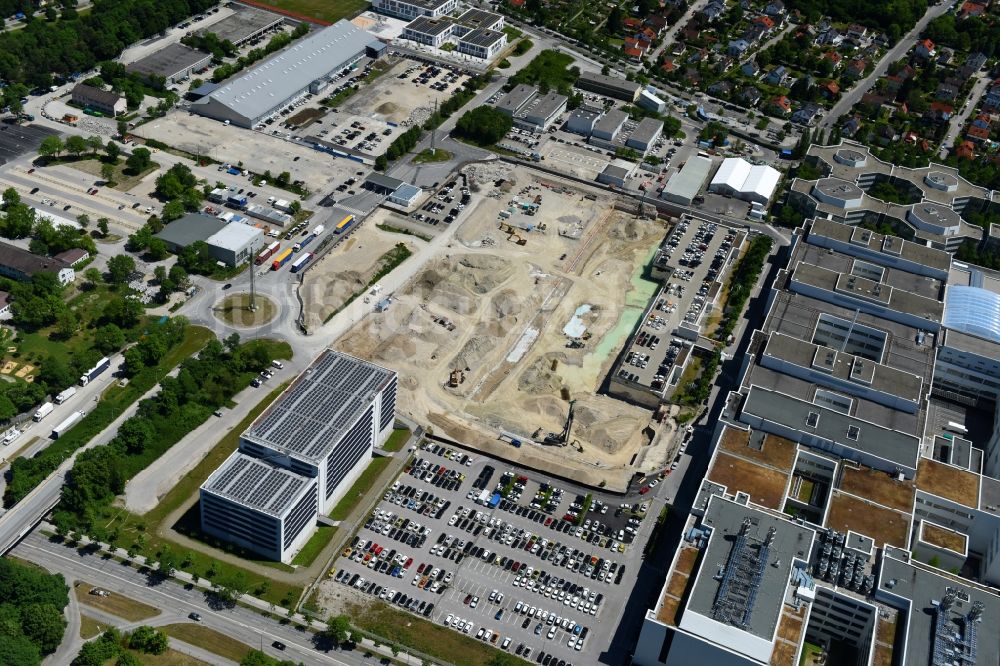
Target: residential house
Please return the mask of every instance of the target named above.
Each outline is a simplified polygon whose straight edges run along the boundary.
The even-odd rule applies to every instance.
[[[646,18],[644,25],[654,31],[656,36],[659,36],[666,28],[668,24],[667,18],[664,16],[657,13]]]
[[[816,105],[812,103],[806,103],[799,109],[794,112],[791,116],[791,122],[805,126],[811,125],[817,118],[819,114],[820,108]]]
[[[740,69],[741,73],[746,76],[756,78],[760,71],[760,69],[755,60],[751,59],[744,63],[743,64]]]
[[[831,27],[819,36],[816,41],[817,45],[827,45],[836,47],[841,45],[844,40],[844,36],[836,29]]]
[[[827,99],[834,100],[840,95],[840,88],[836,81],[831,80],[824,83],[822,83],[818,86],[820,95]]]
[[[756,43],[762,40],[767,31],[760,23],[752,23],[741,33],[740,37],[752,43]]]
[[[765,82],[770,85],[780,86],[780,85],[784,84],[788,76],[786,68],[782,65],[778,65],[769,72],[765,78]]]
[[[944,47],[938,50],[938,54],[936,60],[936,64],[939,66],[945,66],[949,64],[954,57],[954,52],[951,48]]]
[[[730,69],[735,63],[735,61],[733,57],[728,54],[717,59],[713,68],[714,72],[721,75]]]
[[[673,59],[667,58],[660,66],[660,70],[668,74],[673,72],[676,70],[677,66]]]
[[[974,125],[970,125],[966,131],[965,138],[970,141],[979,144],[985,143],[989,138],[991,133],[989,128]]]
[[[775,27],[775,23],[773,19],[768,16],[764,15],[763,16],[759,16],[753,19],[752,23],[759,25],[764,28],[765,31],[770,31]]]
[[[1000,79],[997,79],[986,91],[982,99],[984,109],[995,111],[1000,110]]]
[[[960,90],[954,85],[950,83],[944,82],[939,84],[935,92],[935,99],[945,101],[953,101],[958,97]]]
[[[859,45],[864,41],[865,41],[868,34],[866,27],[857,23],[853,23],[848,26],[845,34],[847,39]]]
[[[915,55],[922,59],[930,59],[934,57],[936,53],[935,43],[929,39],[924,39],[917,42],[915,49]]]
[[[640,61],[642,57],[644,52],[638,48],[626,46],[623,49],[624,55],[631,60],[636,62]]]
[[[983,52],[976,52],[969,55],[958,71],[959,78],[963,79],[968,79],[980,71],[987,62],[988,58]]]
[[[744,38],[729,41],[727,52],[731,55],[738,57],[743,55],[751,47],[751,43]]]
[[[754,107],[760,102],[762,95],[759,89],[754,86],[745,86],[740,91],[738,97],[746,106]]]
[[[701,79],[700,74],[696,68],[691,67],[687,67],[684,72],[683,76],[683,80],[691,85],[695,86],[699,86],[701,83]]]
[[[772,98],[768,103],[768,110],[781,115],[788,115],[791,111],[791,103],[787,96],[782,95]]]
[[[924,119],[936,123],[944,123],[950,120],[954,112],[954,107],[946,102],[940,101],[935,101],[930,104],[929,111],[923,115]]]
[[[717,0],[711,0],[700,12],[704,17],[710,21],[716,21],[725,11],[725,7],[724,2]]]
[[[845,68],[844,77],[849,80],[857,80],[864,77],[867,66],[867,61],[860,58],[855,58],[850,60]]]
[[[624,19],[622,23],[626,32],[632,32],[636,31],[640,29],[642,25],[642,20],[638,18],[633,17],[629,17]]]
[[[726,97],[732,91],[732,84],[726,80],[722,80],[714,83],[707,89],[708,93],[716,97]]]
[[[854,137],[862,127],[862,122],[860,116],[856,115],[846,120],[841,127],[841,134],[846,137]]]
[[[900,140],[900,136],[894,127],[886,123],[879,123],[875,130],[875,137],[880,144],[884,146],[894,143]]]
[[[772,17],[779,17],[785,15],[785,6],[782,0],[770,0],[764,10],[765,14]]]
[[[971,160],[975,158],[974,144],[970,140],[965,140],[955,149],[955,153],[958,158]]]
[[[833,66],[833,71],[837,71],[840,67],[842,63],[843,57],[840,53],[834,50],[825,52],[822,56],[822,59],[827,60],[831,62]]]
[[[986,5],[975,2],[967,1],[962,6],[958,13],[958,17],[962,19],[982,16],[986,10]]]

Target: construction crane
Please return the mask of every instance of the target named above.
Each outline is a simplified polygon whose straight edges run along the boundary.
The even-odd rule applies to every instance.
[[[562,433],[550,433],[545,436],[543,443],[547,445],[565,445],[568,441],[573,421],[575,400],[570,400],[568,414]]]

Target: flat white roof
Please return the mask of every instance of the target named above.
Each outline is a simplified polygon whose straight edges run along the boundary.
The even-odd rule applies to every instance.
[[[233,251],[238,251],[244,247],[251,241],[256,238],[261,237],[263,233],[261,229],[241,223],[230,223],[214,234],[209,237],[206,242],[211,245]]]
[[[683,167],[669,178],[664,189],[664,193],[691,200],[697,195],[707,177],[712,165],[711,160],[698,156],[691,156]]]

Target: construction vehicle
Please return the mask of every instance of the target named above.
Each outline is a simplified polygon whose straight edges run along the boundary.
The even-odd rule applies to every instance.
[[[450,374],[449,382],[449,386],[453,388],[457,387],[464,382],[465,378],[464,372],[460,369],[453,369]]]
[[[543,438],[543,443],[547,445],[558,445],[565,446],[569,439],[574,416],[574,410],[575,400],[570,400],[568,414],[563,430],[559,433],[549,433]]]

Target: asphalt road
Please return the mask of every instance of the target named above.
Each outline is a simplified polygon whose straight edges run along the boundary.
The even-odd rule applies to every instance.
[[[839,118],[850,111],[853,107],[878,79],[884,75],[892,63],[902,58],[913,46],[928,23],[932,20],[946,13],[954,3],[946,1],[939,4],[930,5],[924,15],[909,32],[900,39],[894,47],[887,52],[877,64],[869,75],[859,82],[840,98],[837,102],[817,125],[822,128],[828,128],[836,125]]]
[[[189,589],[172,581],[161,582],[115,560],[55,543],[37,533],[32,533],[12,551],[17,556],[40,565],[52,572],[63,574],[67,581],[84,581],[157,607],[168,610],[147,622],[155,626],[189,621],[187,615],[194,611],[203,617],[200,623],[253,647],[261,648],[270,655],[307,664],[353,666],[373,662],[360,652],[322,652],[317,650],[310,634],[296,629],[241,606],[217,610],[210,606],[204,591],[197,588]],[[272,641],[280,641],[288,647],[282,652],[272,647]]]
[[[942,159],[947,157],[956,139],[963,130],[969,117],[973,113],[988,85],[992,83],[991,77],[979,73],[975,75],[975,82],[964,107],[957,113],[952,116],[949,122],[949,128],[946,135],[941,144],[938,156]]]

